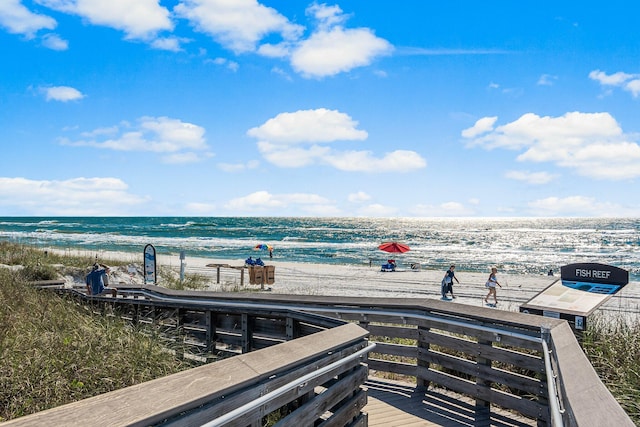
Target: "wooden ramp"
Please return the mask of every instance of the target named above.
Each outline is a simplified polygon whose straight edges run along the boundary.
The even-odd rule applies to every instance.
[[[415,385],[388,380],[377,379],[370,377],[365,385],[368,391],[368,402],[363,411],[368,413],[368,427],[412,427],[435,426],[455,427],[464,426],[484,426],[513,427],[536,426],[536,421],[521,416],[495,407],[491,408],[490,419],[476,419],[475,410],[475,403],[472,399],[441,389],[431,389],[417,388]]]

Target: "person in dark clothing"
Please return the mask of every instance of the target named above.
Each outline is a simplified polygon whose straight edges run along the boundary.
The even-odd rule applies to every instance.
[[[453,280],[455,280],[459,285],[460,283],[456,276],[454,271],[456,266],[452,264],[445,274],[443,279],[442,292],[442,297],[446,299],[449,292],[454,300],[455,298],[453,291]]]
[[[111,293],[114,298],[117,294],[117,289],[108,287],[105,286],[105,279],[109,271],[109,269],[105,266],[101,266],[98,262],[93,265],[92,271],[87,275],[85,280],[86,282],[88,295],[97,296],[109,292]]]

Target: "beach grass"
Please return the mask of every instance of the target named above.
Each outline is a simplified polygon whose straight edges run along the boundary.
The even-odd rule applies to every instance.
[[[632,419],[636,425],[640,425],[640,323],[636,318],[630,321],[623,317],[615,318],[600,316],[596,313],[590,317],[588,327],[585,332],[582,345],[585,353],[603,382]]]
[[[14,247],[0,245],[0,263],[7,265],[25,265],[22,269],[0,268],[0,368],[0,421],[8,420],[171,374],[192,367],[166,351],[159,339],[116,318],[93,315],[86,307],[66,298],[56,297],[50,292],[39,290],[29,285],[30,281],[59,278],[57,271],[62,268],[43,263],[42,253],[18,250]],[[87,265],[86,260],[69,259],[69,264]],[[52,257],[56,264],[66,260]]]
[[[208,278],[203,275],[195,273],[185,273],[182,278],[171,269],[162,267],[158,269],[159,281],[163,287],[176,290],[204,290],[208,285]]]

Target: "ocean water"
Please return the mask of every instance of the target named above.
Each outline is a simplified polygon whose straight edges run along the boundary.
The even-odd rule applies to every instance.
[[[183,251],[189,256],[236,260],[250,256],[268,258],[268,252],[253,250],[257,244],[264,243],[274,246],[274,257],[279,260],[330,264],[364,265],[381,263],[392,257],[400,263],[421,262],[424,268],[446,269],[453,262],[460,271],[486,272],[492,265],[507,273],[545,274],[550,269],[559,272],[560,266],[578,262],[595,262],[613,265],[630,271],[630,281],[640,282],[640,219],[508,218],[478,219],[354,218],[154,217],[0,217],[0,240],[61,249],[73,248],[101,251],[141,252],[147,243],[153,244],[159,254],[177,254]],[[412,249],[404,254],[388,254],[377,249],[379,244],[387,241],[400,241]]]

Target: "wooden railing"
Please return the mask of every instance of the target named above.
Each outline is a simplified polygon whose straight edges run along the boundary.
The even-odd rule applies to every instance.
[[[366,415],[361,410],[366,404],[366,392],[362,387],[368,376],[366,358],[373,345],[366,340],[368,332],[357,325],[322,316],[283,309],[261,309],[251,304],[212,304],[189,300],[188,293],[175,293],[163,290],[153,294],[154,299],[136,297],[135,292],[124,298],[98,297],[90,298],[71,290],[71,295],[86,302],[88,308],[104,315],[117,315],[135,323],[145,323],[163,329],[167,335],[181,338],[172,348],[210,360],[222,354],[235,356],[141,384],[19,418],[0,425],[5,426],[201,426],[262,426],[265,418],[279,419],[279,425],[298,426],[317,425],[321,423],[338,426],[367,425]]]
[[[287,307],[356,322],[371,333],[370,339],[376,342],[376,348],[369,356],[368,364],[371,372],[412,377],[418,386],[438,385],[472,397],[476,402],[476,421],[488,417],[491,404],[514,410],[543,424],[554,425],[558,419],[566,426],[600,426],[604,425],[631,426],[635,425],[601,381],[586,357],[566,321],[538,316],[432,300],[311,296],[267,294],[229,294],[213,294],[220,303],[242,300],[264,307]],[[544,360],[543,339],[548,343],[553,378],[548,378]],[[556,398],[559,413],[557,418],[552,416],[549,402]],[[557,396],[549,395],[548,390],[556,390]]]
[[[298,363],[301,371],[314,358],[288,351],[301,345],[312,345],[321,352],[316,345],[345,326],[331,328],[326,318],[319,327],[313,321],[324,317],[307,318],[301,322],[293,320],[295,313],[302,311],[357,323],[368,331],[376,345],[367,362],[372,373],[413,378],[418,386],[441,386],[472,397],[476,403],[476,422],[488,419],[492,405],[514,410],[542,424],[576,426],[598,426],[602,425],[633,426],[632,422],[597,376],[565,321],[537,316],[432,300],[302,296],[298,295],[222,293],[174,291],[153,287],[131,287],[120,288],[139,298],[119,302],[136,308],[130,317],[143,321],[159,314],[144,314],[145,310],[160,306],[174,307],[185,330],[198,332],[192,337],[208,350],[219,349],[218,338],[226,349],[239,348],[240,354],[280,341],[284,343],[258,351],[273,351],[287,345],[287,351],[277,350],[280,357],[289,356],[286,367]],[[366,415],[359,413],[364,396],[359,387],[363,368],[357,362],[348,368],[355,376],[338,388],[344,393],[339,409],[333,406],[340,422],[357,420],[355,425],[366,425]],[[347,353],[352,354],[365,348],[363,329],[350,336]],[[207,314],[200,322],[186,321],[197,311],[224,311],[226,322],[216,315],[207,322]],[[241,365],[226,365],[224,372],[242,376]],[[288,312],[284,319],[276,320],[265,313]],[[243,406],[241,400],[235,400],[227,409]],[[224,395],[239,390],[235,388],[219,391]],[[550,407],[558,406],[557,416],[552,416]],[[551,350],[548,354],[543,349],[543,339]],[[257,351],[237,357],[255,357]],[[263,391],[275,387],[266,382]],[[545,358],[551,360],[551,366],[545,366]],[[331,364],[343,356],[325,362]],[[288,378],[303,374],[300,370]],[[210,365],[212,370],[222,361]],[[548,404],[555,399],[559,405]],[[555,378],[549,378],[549,368]],[[330,383],[340,381],[337,376]],[[255,384],[242,389],[250,390]]]

